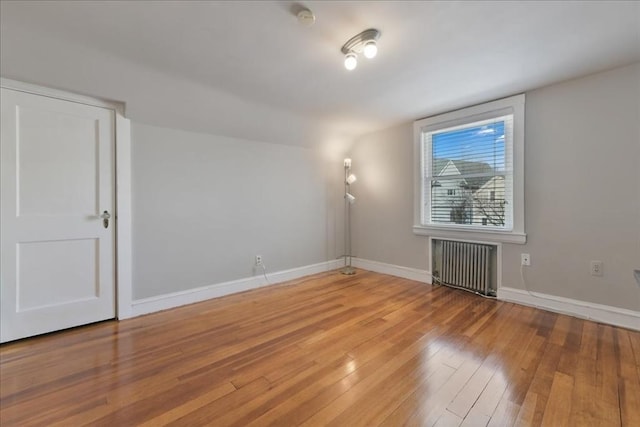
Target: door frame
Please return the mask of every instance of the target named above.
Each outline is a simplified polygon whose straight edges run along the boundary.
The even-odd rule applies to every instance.
[[[60,90],[0,77],[0,87],[13,90],[113,110],[115,115],[114,131],[115,141],[115,179],[114,183],[115,199],[115,217],[116,235],[114,243],[115,257],[115,268],[116,318],[120,320],[132,317],[132,226],[131,203],[131,141],[130,120],[125,117],[125,104],[120,102],[108,101]]]

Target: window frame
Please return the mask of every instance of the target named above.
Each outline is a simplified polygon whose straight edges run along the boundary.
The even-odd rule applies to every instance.
[[[413,230],[414,234],[461,239],[482,240],[497,242],[525,244],[526,240],[524,210],[524,137],[525,95],[521,94],[477,105],[422,119],[414,122],[414,221]],[[423,134],[427,132],[433,132],[444,129],[468,125],[506,115],[513,115],[511,147],[505,147],[505,161],[510,155],[513,169],[512,176],[512,199],[512,221],[508,229],[491,229],[486,227],[452,224],[423,223],[425,204],[424,186],[426,181],[423,146]]]

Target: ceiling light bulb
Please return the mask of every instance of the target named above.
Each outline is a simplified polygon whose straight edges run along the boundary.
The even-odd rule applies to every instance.
[[[351,168],[351,164],[352,162],[351,158],[345,158],[344,161],[344,167],[347,168]]]
[[[377,45],[375,41],[376,40],[370,40],[365,43],[363,50],[363,53],[365,57],[370,59],[375,57],[377,54]]]
[[[349,53],[345,56],[344,65],[347,70],[352,70],[356,68],[357,64],[357,58],[355,54],[353,53]]]

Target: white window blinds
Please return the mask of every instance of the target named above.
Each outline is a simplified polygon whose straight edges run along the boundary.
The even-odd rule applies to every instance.
[[[501,115],[501,116],[457,126],[422,132],[423,175],[424,183],[422,187],[424,204],[422,223],[506,230],[512,229],[513,215],[513,115]]]

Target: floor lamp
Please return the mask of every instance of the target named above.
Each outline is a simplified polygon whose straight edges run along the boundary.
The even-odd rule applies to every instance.
[[[347,275],[352,275],[356,272],[352,265],[351,240],[351,206],[355,201],[355,197],[350,192],[350,185],[356,181],[356,176],[350,172],[352,163],[350,158],[346,158],[344,161],[344,195],[345,213],[344,217],[345,219],[344,230],[345,266],[341,269],[341,273]]]

